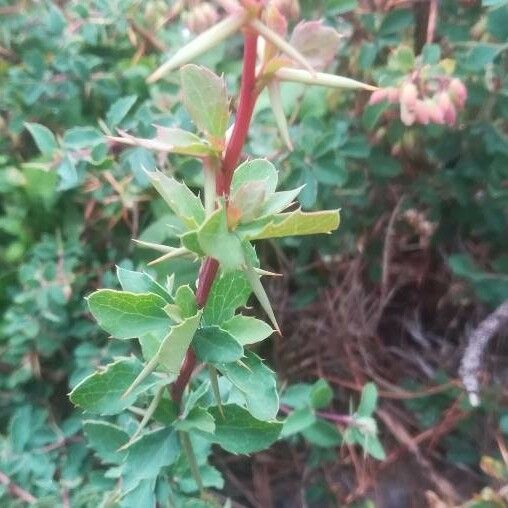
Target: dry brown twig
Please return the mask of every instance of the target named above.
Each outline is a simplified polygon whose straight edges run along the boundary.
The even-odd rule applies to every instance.
[[[508,325],[508,300],[507,300],[481,322],[469,336],[468,340],[468,344],[464,353],[459,371],[462,381],[467,392],[472,406],[477,407],[480,403],[479,393],[480,391],[480,385],[478,375],[485,352],[490,341],[500,330]]]

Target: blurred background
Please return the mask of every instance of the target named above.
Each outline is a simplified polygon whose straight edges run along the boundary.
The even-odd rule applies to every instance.
[[[373,381],[381,394],[376,416],[386,459],[380,462],[341,442],[334,427],[292,435],[265,452],[246,458],[217,453],[212,460],[222,475],[217,481],[238,507],[317,507],[508,506],[508,356],[506,325],[493,328],[478,380],[482,386],[480,407],[472,408],[458,373],[470,333],[508,299],[508,0],[283,0],[290,19],[322,19],[342,35],[340,50],[328,71],[378,85],[396,87],[409,79],[431,91],[432,83],[457,79],[467,87],[467,99],[454,118],[440,124],[405,117],[396,101],[369,104],[369,94],[284,84],[282,95],[295,149],[289,154],[279,136],[267,96],[260,96],[245,153],[253,157],[268,157],[279,169],[283,188],[306,184],[299,198],[302,209],[342,208],[342,224],[337,234],[264,243],[260,254],[271,268],[285,274],[268,287],[284,336],[267,342],[261,352],[278,373],[281,386],[324,379],[333,389],[333,408],[346,413],[366,382]],[[85,443],[80,413],[69,402],[67,393],[97,366],[131,350],[129,343],[109,341],[89,316],[83,297],[98,287],[116,287],[115,264],[130,269],[146,266],[145,251],[133,248],[132,237],[154,242],[171,242],[171,215],[152,191],[141,168],[165,167],[196,189],[202,185],[199,163],[183,156],[160,160],[149,150],[109,145],[104,135],[120,128],[145,138],[153,135],[153,125],[191,125],[180,102],[177,74],[148,87],[144,79],[173,51],[222,17],[215,3],[165,0],[0,1],[0,506],[81,507],[105,506],[104,495],[116,481]],[[225,75],[231,96],[238,91],[242,44],[240,35],[208,53],[198,61]],[[195,278],[195,268],[178,261],[151,271],[161,278],[174,269],[182,281]]]

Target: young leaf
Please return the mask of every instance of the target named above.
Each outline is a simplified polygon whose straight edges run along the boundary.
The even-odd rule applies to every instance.
[[[328,422],[320,419],[318,419],[314,424],[302,431],[302,434],[306,440],[315,445],[321,447],[326,448],[338,446],[342,443],[342,436],[335,426]]]
[[[234,404],[227,404],[222,407],[225,416],[221,415],[218,407],[211,407],[209,411],[215,421],[216,428],[213,434],[202,434],[213,442],[219,444],[222,448],[231,453],[240,454],[250,454],[265,449],[275,442],[278,438],[282,429],[282,423],[274,421],[269,422],[256,419],[246,410],[239,406]]]
[[[88,420],[83,423],[83,429],[86,436],[88,446],[94,450],[96,454],[103,462],[116,464],[121,463],[125,456],[125,453],[118,452],[118,449],[127,443],[129,439],[129,435],[119,427],[109,422],[94,420]]]
[[[361,417],[370,417],[374,412],[376,408],[378,395],[377,388],[374,383],[367,383],[362,390],[361,399],[356,414]]]
[[[215,421],[213,417],[206,409],[199,407],[194,407],[185,418],[180,420],[175,425],[175,429],[188,432],[192,430],[200,430],[204,432],[211,433],[215,432]]]
[[[245,183],[263,180],[266,184],[265,188],[267,197],[275,192],[277,186],[278,178],[277,170],[272,163],[265,159],[255,159],[253,160],[245,161],[237,167],[233,175],[231,186],[231,194],[234,194]]]
[[[241,362],[218,364],[217,369],[230,380],[233,385],[244,395],[246,402],[247,408],[254,417],[263,420],[270,420],[276,417],[279,409],[279,400],[276,388],[276,379],[273,371],[267,367],[257,355],[250,351],[246,351],[245,356]]]
[[[226,331],[233,336],[236,341],[242,345],[247,345],[262,341],[271,335],[274,331],[268,324],[261,320],[248,316],[239,314],[234,316],[230,320],[223,322],[221,327]]]
[[[270,196],[264,206],[262,210],[262,215],[264,216],[276,214],[282,212],[292,204],[298,195],[302,190],[305,186],[302,186],[292,190],[277,192]]]
[[[203,320],[206,325],[220,325],[234,316],[236,309],[246,304],[251,291],[249,283],[243,272],[239,271],[223,273],[213,283],[208,299],[203,312]]]
[[[32,136],[37,147],[41,153],[45,156],[52,156],[54,152],[58,149],[58,145],[55,137],[49,129],[43,125],[35,123],[28,123],[28,122],[24,124]]]
[[[315,415],[313,411],[307,407],[303,407],[295,410],[287,416],[281,433],[281,437],[284,438],[288,437],[297,433],[303,432],[303,431],[311,426],[317,421]]]
[[[152,184],[157,191],[163,198],[174,213],[191,229],[201,224],[205,218],[205,214],[203,205],[201,201],[185,184],[163,174],[162,172],[157,171],[147,173]]]
[[[216,75],[208,69],[197,65],[189,64],[182,67],[180,73],[183,97],[183,102],[193,121],[199,129],[205,132],[214,139],[222,140],[226,132],[229,115],[229,106],[224,79]]]
[[[140,272],[128,270],[121,267],[117,266],[117,277],[124,291],[135,293],[154,293],[165,299],[168,303],[173,301],[170,295],[157,281],[145,272]]]
[[[310,396],[312,407],[316,409],[320,409],[329,406],[332,401],[333,397],[333,392],[331,388],[325,379],[320,379],[312,385]]]
[[[243,349],[242,345],[238,343],[232,335],[217,326],[207,326],[197,330],[192,343],[195,352],[197,356],[201,361],[214,363],[221,362],[233,362],[243,357]]]
[[[158,335],[164,335],[172,323],[163,308],[168,303],[160,296],[153,293],[133,293],[106,289],[95,292],[87,298],[90,311],[97,321],[100,327],[109,333],[115,338],[122,339],[136,338],[148,333],[154,333]]]
[[[142,370],[142,365],[136,358],[119,359],[108,365],[105,369],[95,372],[81,381],[72,391],[69,397],[74,404],[87,411],[98,414],[107,415],[117,414],[134,403],[139,394],[162,382],[154,376],[150,376],[142,383],[127,397],[120,398]]]
[[[198,231],[198,242],[205,254],[218,260],[225,271],[239,270],[245,263],[242,242],[238,236],[228,230],[227,220],[225,206],[218,209],[206,220]]]
[[[293,31],[290,40],[290,44],[298,50],[301,54],[305,56],[314,69],[323,69],[332,61],[336,54],[339,46],[340,36],[337,31],[330,27],[326,26],[320,21],[303,21],[298,24]]]

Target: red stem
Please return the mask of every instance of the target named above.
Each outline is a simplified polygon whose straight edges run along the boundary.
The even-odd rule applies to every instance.
[[[219,195],[227,195],[229,190],[234,170],[239,160],[248,132],[255,104],[257,98],[255,69],[257,48],[257,33],[251,31],[246,29],[244,33],[244,46],[243,65],[240,91],[238,107],[234,127],[224,155],[222,166],[222,173],[217,190]]]
[[[233,173],[241,154],[249,128],[255,103],[257,98],[255,69],[257,46],[257,34],[247,29],[244,32],[244,49],[242,74],[238,108],[232,134],[223,158],[221,170],[216,173],[216,189],[218,194],[228,196]],[[196,302],[199,309],[204,307],[219,267],[218,261],[212,258],[206,258],[203,262],[199,273],[196,294]],[[194,352],[189,347],[179,375],[172,387],[171,393],[174,401],[179,403],[197,362]]]

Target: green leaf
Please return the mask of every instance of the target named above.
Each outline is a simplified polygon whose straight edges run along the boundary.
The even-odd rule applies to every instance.
[[[306,383],[298,383],[288,387],[283,393],[281,397],[282,403],[294,408],[299,408],[310,407],[311,402],[311,398],[312,386]]]
[[[64,132],[63,143],[66,148],[73,150],[79,150],[92,147],[104,142],[104,136],[100,131],[92,127],[75,127]]]
[[[111,105],[106,114],[106,122],[109,127],[113,128],[120,124],[125,117],[134,105],[137,99],[137,95],[129,95],[121,98],[117,100]]]
[[[201,201],[185,184],[165,175],[159,171],[147,173],[152,184],[157,191],[163,198],[171,209],[185,224],[188,228],[194,228],[200,225],[205,219],[205,213],[203,205]]]
[[[332,401],[333,397],[333,391],[325,379],[320,379],[312,386],[310,396],[312,406],[316,409],[320,409],[329,406]]]
[[[382,461],[386,459],[386,455],[383,447],[377,436],[373,435],[369,435],[364,437],[365,438],[362,444],[363,449],[370,455],[378,460]]]
[[[201,318],[202,311],[200,311],[193,316],[186,319],[181,323],[172,327],[169,333],[164,339],[157,354],[159,364],[164,368],[166,372],[177,375],[179,374],[182,362],[195,334]]]
[[[117,266],[117,277],[124,291],[135,293],[154,293],[165,299],[168,303],[173,301],[169,293],[158,282],[145,272],[140,272],[128,270]]]
[[[289,205],[293,203],[302,190],[304,186],[302,186],[295,189],[287,191],[276,192],[269,197],[262,209],[262,215],[271,215],[279,213],[285,210]]]
[[[180,420],[174,425],[177,430],[185,431],[198,430],[209,433],[213,433],[215,430],[215,422],[213,417],[206,409],[199,407],[194,407],[185,418]]]
[[[58,145],[55,137],[49,129],[43,125],[35,123],[30,123],[26,122],[25,126],[29,131],[32,136],[37,147],[42,154],[46,156],[52,156],[54,152],[58,149]]]
[[[207,302],[203,312],[203,321],[208,325],[219,325],[233,317],[237,308],[246,305],[248,298],[251,293],[250,285],[242,271],[235,271],[221,274],[213,283]]]
[[[236,341],[242,345],[247,345],[262,341],[271,335],[274,331],[268,324],[261,320],[248,316],[239,314],[232,317],[230,320],[223,322],[221,328],[233,336]]]
[[[307,441],[317,446],[325,448],[339,446],[342,442],[342,438],[340,433],[334,425],[326,421],[319,419],[312,425],[302,431],[302,434]]]
[[[362,390],[361,399],[358,408],[356,412],[358,416],[363,417],[367,417],[371,416],[374,412],[377,406],[378,393],[376,385],[372,383],[367,383]]]
[[[200,66],[189,64],[181,68],[180,73],[183,97],[184,104],[196,126],[216,139],[222,139],[226,132],[229,115],[229,105],[224,80],[216,75],[210,70]]]
[[[198,231],[198,238],[199,244],[205,254],[218,260],[224,270],[229,271],[236,270],[242,267],[245,263],[243,248],[241,239],[234,233],[228,230],[225,206],[221,207],[214,212],[204,223]]]
[[[235,193],[241,186],[247,183],[261,180],[266,183],[266,194],[269,195],[274,193],[277,187],[278,177],[277,171],[272,163],[265,159],[255,159],[253,160],[245,161],[237,167],[233,175],[231,186],[231,194]]]
[[[255,418],[245,409],[235,404],[228,404],[223,406],[224,416],[221,415],[218,407],[213,407],[209,410],[215,421],[216,428],[214,434],[206,434],[206,437],[219,445],[228,452],[238,454],[248,454],[257,452],[267,448],[277,440],[282,429],[282,423],[273,421],[272,422],[262,421]]]
[[[180,448],[176,433],[172,428],[164,428],[144,434],[130,445],[128,449],[128,454],[124,464],[122,477],[124,481],[123,489],[128,490],[136,486],[139,481],[157,477],[161,468],[173,464],[179,456]]]
[[[316,418],[314,412],[310,409],[306,407],[302,407],[304,408],[297,409],[288,415],[286,419],[281,433],[281,437],[285,438],[295,434],[303,431],[311,426],[316,422]]]
[[[139,394],[162,382],[154,376],[150,376],[142,383],[127,397],[121,398],[123,394],[136,378],[142,370],[142,364],[135,358],[119,359],[102,369],[92,374],[81,381],[72,391],[69,397],[74,404],[87,411],[98,414],[107,415],[117,414],[134,403]]]
[[[105,421],[91,420],[86,420],[83,424],[83,428],[87,439],[87,445],[94,450],[96,454],[103,462],[116,464],[121,463],[125,456],[125,452],[117,450],[129,441],[129,434],[116,425]]]
[[[217,326],[207,326],[197,330],[192,343],[193,348],[197,356],[201,361],[214,363],[223,362],[233,362],[240,359],[243,355],[243,349],[242,345],[238,343],[232,335]]]
[[[253,240],[271,238],[328,233],[338,228],[340,221],[340,215],[339,210],[335,210],[305,213],[298,209],[298,211],[275,215],[271,221],[257,228],[254,223],[244,229],[239,229],[239,233],[244,239]]]
[[[168,303],[160,296],[153,293],[135,293],[106,289],[95,292],[88,297],[88,304],[91,312],[97,321],[100,327],[117,339],[129,339],[138,337],[148,333],[160,334],[164,335],[172,323],[163,308]]]
[[[196,314],[197,310],[196,301],[194,293],[189,285],[183,285],[178,288],[175,295],[175,304],[179,307],[182,318],[188,318]]]
[[[279,409],[279,399],[276,387],[276,379],[273,371],[267,367],[257,355],[250,351],[245,351],[245,357],[239,362],[218,364],[217,369],[230,380],[233,385],[242,393],[246,401],[247,408],[254,417],[263,420],[270,420],[276,417]]]
[[[172,127],[156,126],[157,132],[155,141],[167,146],[169,152],[186,155],[203,156],[208,156],[215,153],[215,151],[210,144],[191,132],[181,129]]]

